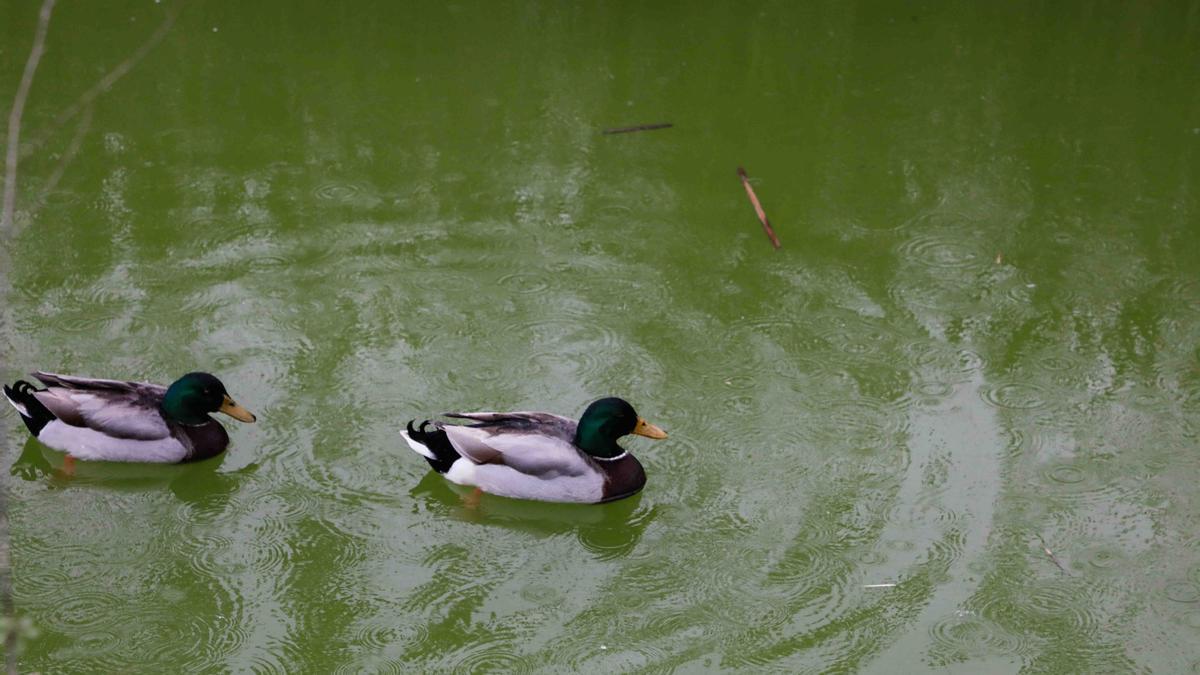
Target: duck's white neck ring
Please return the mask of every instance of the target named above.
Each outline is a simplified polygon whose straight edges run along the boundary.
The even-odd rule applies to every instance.
[[[618,455],[613,457],[600,457],[592,456],[591,458],[596,461],[601,462],[611,462],[620,460],[624,458],[629,455],[629,451],[625,451]]]

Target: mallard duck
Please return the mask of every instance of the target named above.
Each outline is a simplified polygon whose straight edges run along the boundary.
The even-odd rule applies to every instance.
[[[32,435],[46,445],[68,454],[68,459],[123,462],[177,463],[201,460],[218,455],[227,448],[229,437],[222,425],[207,414],[220,411],[242,422],[254,422],[256,417],[231,399],[221,381],[211,374],[200,372],[188,373],[167,387],[154,384],[61,375],[38,371],[32,374],[47,387],[41,390],[23,379],[3,388],[4,395],[19,413]]]
[[[457,425],[425,420],[415,429],[411,420],[401,434],[409,446],[426,459],[434,470],[456,484],[474,486],[484,492],[507,497],[556,502],[599,503],[625,498],[640,491],[647,480],[638,460],[616,442],[629,433],[662,440],[668,436],[663,430],[641,418],[629,403],[619,398],[604,398],[589,404],[579,421],[546,412],[497,412],[445,413],[446,417],[471,420],[476,424]]]

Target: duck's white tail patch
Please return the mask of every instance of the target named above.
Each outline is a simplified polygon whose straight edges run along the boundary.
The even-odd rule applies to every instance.
[[[6,393],[5,398],[10,404],[15,409],[24,417],[28,418],[32,418],[28,411],[24,405],[10,398]]]
[[[414,440],[409,436],[406,430],[401,430],[400,434],[404,439],[411,449],[430,460],[436,460],[437,458],[435,454],[425,445]]]

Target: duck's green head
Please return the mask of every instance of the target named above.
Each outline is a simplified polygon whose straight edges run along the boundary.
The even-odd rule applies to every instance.
[[[183,376],[170,385],[164,397],[161,407],[170,420],[186,424],[201,424],[211,421],[207,413],[222,412],[242,422],[253,422],[257,419],[251,412],[234,402],[219,379],[209,373],[193,372]]]
[[[588,406],[579,420],[574,443],[590,455],[601,458],[615,457],[626,451],[615,442],[620,438],[631,433],[655,439],[667,438],[666,432],[641,418],[629,403],[619,398],[611,397],[597,400]]]

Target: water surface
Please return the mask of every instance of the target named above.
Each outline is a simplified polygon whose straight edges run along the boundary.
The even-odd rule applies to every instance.
[[[866,2],[655,7],[644,4],[477,3],[63,2],[55,9],[25,115],[15,227],[3,236],[4,380],[36,368],[161,382],[198,367],[217,373],[260,423],[227,422],[234,444],[222,458],[183,467],[85,465],[65,480],[61,455],[32,442],[12,414],[4,414],[16,606],[39,632],[22,640],[21,670],[216,672],[1183,672],[1200,664],[1200,461],[1196,453],[1200,406],[1200,204],[1200,2],[1101,7],[1023,2],[994,7]],[[542,409],[573,415],[599,395],[621,395],[672,435],[668,441],[627,440],[651,478],[643,495],[601,507],[532,504],[486,497],[474,508],[400,443],[396,431],[408,419],[447,410]],[[15,93],[36,24],[37,2],[1,0],[0,92]],[[784,245],[772,251],[734,174],[745,165]],[[672,121],[672,129],[605,137],[603,128]]]

